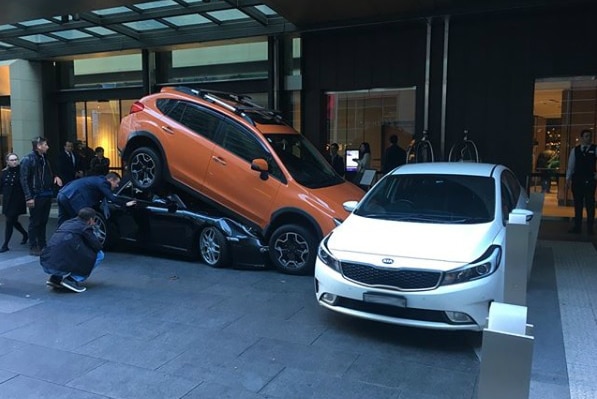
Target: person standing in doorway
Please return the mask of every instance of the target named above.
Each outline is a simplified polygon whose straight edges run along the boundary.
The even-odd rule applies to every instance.
[[[371,155],[370,146],[368,142],[361,142],[359,149],[359,157],[352,160],[357,163],[357,174],[362,172],[366,169],[370,169]]]
[[[4,243],[0,249],[0,253],[10,250],[8,246],[13,233],[13,228],[16,228],[22,235],[21,245],[26,245],[28,238],[28,234],[18,220],[19,216],[26,213],[25,200],[20,181],[20,169],[18,156],[14,153],[8,153],[6,157],[7,167],[2,170],[0,177],[0,191],[3,195],[2,202],[2,213],[6,216]]]
[[[49,149],[46,138],[42,137],[37,137],[32,140],[32,152],[27,155],[21,160],[20,181],[24,194],[27,208],[29,208],[30,216],[28,233],[30,242],[30,255],[39,256],[42,250],[46,245],[46,229],[52,202],[54,184],[60,187],[62,186],[62,181],[59,176],[54,176],[52,170],[51,166],[46,154]]]
[[[332,143],[330,146],[330,156],[329,161],[333,168],[340,176],[344,177],[345,173],[345,165],[343,157],[339,155],[338,150],[339,152],[339,145],[336,143]]]
[[[90,166],[89,175],[99,175],[103,176],[108,174],[110,165],[110,159],[104,156],[104,147],[97,147],[95,150],[95,155],[90,162]]]
[[[596,145],[592,143],[592,130],[584,129],[580,135],[580,144],[573,148],[570,153],[566,177],[566,187],[571,186],[574,202],[575,215],[574,218],[574,226],[569,232],[578,235],[581,231],[583,207],[586,207],[587,213],[587,231],[589,235],[594,235],[595,203],[595,194],[597,183],[597,166]]]
[[[387,147],[384,153],[382,172],[384,175],[388,173],[398,166],[402,165],[406,163],[406,151],[401,148],[398,144],[398,139],[397,135],[392,135],[389,140],[391,145]]]
[[[58,175],[61,179],[64,185],[65,185],[76,178],[83,176],[83,172],[80,166],[80,161],[79,156],[75,154],[73,144],[71,141],[66,141],[64,145],[64,150],[59,154],[58,163]]]

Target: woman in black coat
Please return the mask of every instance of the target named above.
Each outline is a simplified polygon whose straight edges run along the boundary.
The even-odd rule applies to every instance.
[[[25,199],[20,180],[20,169],[18,156],[14,153],[8,153],[6,157],[7,167],[1,171],[0,180],[0,189],[3,196],[2,207],[2,212],[6,218],[4,243],[0,249],[0,252],[5,252],[9,250],[8,245],[13,232],[13,227],[17,229],[23,236],[21,244],[25,245],[28,239],[28,235],[26,231],[20,223],[18,219],[19,215],[26,213]]]

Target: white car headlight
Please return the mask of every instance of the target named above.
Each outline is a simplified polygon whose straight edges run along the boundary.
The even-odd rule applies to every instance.
[[[317,255],[322,263],[336,271],[341,272],[341,265],[340,261],[333,256],[327,247],[327,243],[332,234],[330,234],[323,239],[319,246]]]
[[[493,245],[476,261],[463,267],[445,273],[440,285],[445,285],[456,284],[471,281],[489,276],[495,272],[499,266],[501,259],[501,249],[498,245]]]

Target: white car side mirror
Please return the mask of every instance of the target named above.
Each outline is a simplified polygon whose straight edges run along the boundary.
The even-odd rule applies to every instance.
[[[527,209],[520,208],[516,208],[511,211],[509,218],[509,222],[512,223],[523,223],[531,221],[534,215],[535,214],[531,211]]]
[[[348,212],[353,212],[356,207],[358,203],[358,201],[348,201],[343,203],[343,208]]]

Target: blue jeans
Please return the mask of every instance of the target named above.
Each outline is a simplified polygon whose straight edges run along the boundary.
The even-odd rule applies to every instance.
[[[44,267],[45,272],[54,276],[62,277],[63,278],[69,276],[79,283],[84,281],[90,276],[82,276],[66,272],[57,271],[53,271]],[[91,274],[102,261],[105,257],[104,252],[100,250],[96,256],[96,260],[94,264],[90,273]]]

